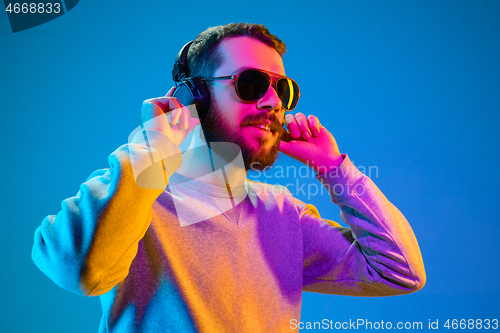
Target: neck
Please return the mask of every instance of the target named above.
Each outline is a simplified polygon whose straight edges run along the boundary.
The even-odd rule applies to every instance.
[[[235,144],[222,142],[212,142],[208,146],[200,127],[193,131],[193,137],[188,149],[183,155],[183,160],[182,165],[177,171],[180,175],[209,184],[224,187],[234,188],[243,186],[247,172],[244,165],[240,149]]]

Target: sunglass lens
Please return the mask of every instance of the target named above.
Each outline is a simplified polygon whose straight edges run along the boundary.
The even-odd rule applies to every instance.
[[[282,102],[283,108],[287,110],[293,110],[297,104],[300,93],[299,92],[299,88],[296,82],[292,80],[287,78],[283,78],[278,80],[276,84],[277,93]]]
[[[247,101],[252,101],[260,99],[261,97],[265,95],[269,87],[269,76],[262,72],[255,70],[246,70],[239,75],[237,82],[237,90],[240,98]]]

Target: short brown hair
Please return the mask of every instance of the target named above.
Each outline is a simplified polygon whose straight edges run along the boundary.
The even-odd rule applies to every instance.
[[[236,23],[231,23],[226,25],[211,27],[199,34],[190,47],[187,57],[188,67],[190,71],[190,76],[194,77],[207,78],[211,77],[222,61],[222,56],[218,51],[217,47],[224,38],[242,36],[248,36],[254,38],[275,49],[281,57],[286,53],[286,45],[281,39],[270,33],[265,26],[258,24]]]

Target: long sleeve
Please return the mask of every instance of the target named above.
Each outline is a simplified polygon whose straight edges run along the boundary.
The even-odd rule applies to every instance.
[[[418,244],[410,225],[398,209],[392,204],[387,199],[370,179],[359,172],[345,154],[344,161],[330,173],[317,177],[330,193],[333,203],[340,206],[342,220],[351,227],[345,228],[332,221],[321,219],[315,207],[298,202],[303,233],[304,255],[303,290],[323,293],[358,296],[383,296],[409,293],[420,289],[425,283],[425,272]]]
[[[80,187],[78,194],[62,202],[62,209],[56,216],[50,215],[45,218],[35,232],[32,259],[41,271],[61,287],[76,293],[91,296],[103,294],[111,289],[128,275],[129,267],[137,252],[139,242],[143,237],[152,219],[152,205],[165,188],[169,177],[180,165],[182,157],[179,148],[161,133],[153,131],[143,131],[138,133],[131,143],[121,146],[108,157],[110,168],[96,171]]]

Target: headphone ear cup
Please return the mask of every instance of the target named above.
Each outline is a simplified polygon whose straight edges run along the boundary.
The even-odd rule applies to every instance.
[[[193,91],[193,95],[197,110],[199,115],[202,116],[207,112],[210,105],[210,93],[208,88],[206,84],[199,78],[194,78],[192,77],[187,79],[191,81],[194,87],[195,87]]]
[[[210,104],[210,94],[207,86],[201,79],[197,78],[189,77],[179,83],[172,97],[176,97],[182,105],[189,106],[195,104],[197,112],[200,117],[204,115],[207,111]]]

